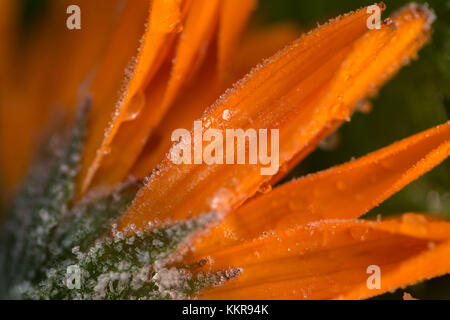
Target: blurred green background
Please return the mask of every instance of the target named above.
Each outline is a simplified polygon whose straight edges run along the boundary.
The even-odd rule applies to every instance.
[[[447,121],[450,113],[450,0],[429,0],[428,3],[437,15],[432,40],[419,54],[419,59],[401,70],[397,76],[381,89],[378,96],[373,101],[373,111],[368,114],[355,113],[351,122],[344,125],[339,131],[340,141],[337,147],[331,151],[317,150],[302,163],[288,178],[324,169],[360,156],[385,146],[393,142]],[[431,212],[444,214],[450,219],[450,162],[447,161],[401,191],[367,214],[370,218],[381,213],[385,216],[391,214],[411,211],[416,212]],[[306,30],[315,27],[317,22],[322,23],[335,16],[374,3],[374,1],[352,0],[261,0],[255,17],[266,25],[282,21],[294,21]],[[450,299],[450,276],[446,276],[379,297],[385,299],[400,298],[405,290],[420,299]],[[24,35],[45,10],[45,0],[20,0],[25,2],[23,14],[23,29]],[[405,0],[386,0],[387,10],[384,17],[409,2]]]
[[[419,54],[419,59],[404,68],[386,85],[381,89],[378,96],[373,101],[373,110],[369,114],[355,113],[351,122],[345,124],[338,132],[341,141],[333,151],[317,150],[311,155],[292,173],[288,179],[310,172],[318,171],[363,155],[403,138],[447,121],[450,113],[450,0],[430,0],[426,1],[438,16],[434,24],[432,40]],[[450,219],[450,161],[448,160],[401,191],[367,214],[367,217],[373,217],[379,214],[386,215],[405,212],[429,212],[445,214]],[[325,22],[330,18],[367,5],[371,5],[375,1],[351,0],[260,0],[260,6],[256,16],[267,24],[283,21],[293,21],[306,29],[315,28],[317,22]],[[446,276],[380,297],[386,299],[400,299],[405,290],[415,297],[421,299],[450,299],[450,276]],[[387,9],[383,17],[387,17],[392,12],[410,2],[405,0],[386,0]],[[425,1],[416,1],[416,3],[425,3]]]

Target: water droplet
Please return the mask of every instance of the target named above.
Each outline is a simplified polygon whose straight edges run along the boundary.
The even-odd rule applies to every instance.
[[[259,193],[266,194],[272,191],[272,185],[269,183],[265,183],[261,185],[258,190]]]
[[[124,120],[125,121],[131,121],[137,118],[138,116],[141,112],[145,105],[146,100],[144,92],[140,89],[133,97],[130,102],[125,111]]]
[[[325,151],[332,151],[338,148],[341,138],[339,132],[335,132],[333,133],[324,139],[319,143],[319,148]]]
[[[225,111],[224,109],[222,116],[223,120],[227,121],[231,119],[231,113],[227,108]]]
[[[370,101],[366,100],[361,100],[356,104],[355,109],[356,111],[361,113],[366,114],[370,113],[372,111],[373,107]]]

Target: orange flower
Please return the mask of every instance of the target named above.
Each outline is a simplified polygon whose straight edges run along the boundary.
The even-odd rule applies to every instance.
[[[252,31],[244,36],[242,45],[238,40],[256,4],[255,0],[141,0],[126,2],[116,20],[115,11],[121,4],[108,4],[96,23],[97,37],[80,32],[77,44],[90,51],[86,58],[76,54],[72,71],[62,68],[66,73],[50,75],[56,79],[67,76],[72,81],[41,98],[40,75],[29,81],[30,95],[23,96],[16,92],[5,94],[7,101],[27,106],[27,115],[21,115],[4,126],[1,143],[4,150],[17,122],[29,125],[28,134],[38,131],[48,117],[50,102],[60,101],[70,110],[77,104],[76,89],[86,74],[91,73],[79,100],[91,96],[92,104],[82,165],[76,186],[78,199],[95,190],[113,187],[131,175],[147,180],[118,224],[118,230],[130,232],[129,227],[143,228],[150,222],[156,226],[213,211],[220,212],[223,219],[212,226],[207,234],[197,238],[180,264],[192,266],[192,272],[225,271],[232,267],[241,271],[236,278],[220,286],[205,289],[198,297],[205,299],[357,299],[366,298],[450,272],[450,222],[424,214],[408,213],[396,218],[373,221],[359,218],[402,188],[445,160],[450,155],[450,121],[358,159],[272,188],[325,138],[351,117],[358,103],[370,97],[410,59],[415,57],[430,35],[433,15],[425,6],[409,5],[384,22],[378,30],[368,30],[367,22],[371,15],[365,8],[339,17],[302,36],[280,51],[275,50],[294,40],[298,32],[293,26],[281,25],[270,31]],[[217,129],[279,129],[279,172],[273,175],[260,175],[261,164],[175,164],[170,160],[172,130],[190,127],[196,118]],[[26,133],[22,133],[23,147],[14,155],[2,158],[0,168],[10,186],[18,181],[32,153]],[[374,289],[368,285],[371,267],[381,272],[381,282]],[[55,58],[50,54],[45,61],[33,62],[32,67],[40,71]],[[29,107],[38,100],[47,108],[35,124],[35,118],[41,110]],[[94,1],[77,0],[87,13],[95,9]],[[15,172],[7,173],[18,153],[22,162]],[[44,44],[33,44],[41,50],[47,50],[49,39],[43,38]],[[7,50],[1,50],[0,57],[9,54]],[[122,74],[127,67],[125,85]],[[137,57],[129,62],[139,47]],[[258,65],[259,60],[272,56]],[[6,115],[10,110],[0,108]]]

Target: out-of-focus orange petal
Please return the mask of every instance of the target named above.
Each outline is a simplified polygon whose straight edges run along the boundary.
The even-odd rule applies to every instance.
[[[246,240],[250,240],[272,230],[277,230],[300,224],[327,219],[354,219],[362,215],[446,159],[450,153],[450,121],[440,126],[430,129],[363,157],[318,173],[287,183],[246,203],[235,211],[226,216],[225,220],[197,244],[197,250],[193,253],[196,257]]]
[[[425,41],[429,32],[429,13],[420,7],[415,7],[402,11],[394,20],[395,26],[384,24],[380,30],[367,30],[366,21],[369,15],[364,9],[337,19],[305,36],[253,71],[213,105],[201,120],[216,129],[237,128],[245,130],[262,128],[279,129],[280,165],[284,164],[291,160],[326,128],[348,118],[354,104],[371,93],[373,88],[384,81],[405,57],[410,57]],[[262,176],[260,172],[262,165],[175,165],[168,158],[160,162],[159,171],[151,176],[146,186],[141,189],[130,208],[118,225],[122,228],[130,224],[141,226],[147,221],[185,218],[189,215],[195,215],[213,210],[227,212],[236,208],[257,191],[261,185],[269,181],[272,176]],[[232,115],[230,119],[224,120],[222,116],[225,111]]]
[[[166,66],[161,68],[165,61],[171,53],[174,41],[181,27],[182,19],[186,14],[190,1],[173,0],[163,1],[153,1],[150,10],[149,25],[143,37],[134,69],[127,87],[124,92],[123,101],[119,101],[117,116],[112,121],[111,126],[107,132],[101,148],[104,152],[97,152],[96,158],[89,169],[90,174],[85,178],[83,192],[91,184],[95,186],[104,184],[113,185],[121,181],[127,174],[136,157],[140,152],[150,133],[154,122],[158,118],[154,113],[162,102],[168,81],[169,69],[166,61]]]
[[[177,48],[173,67],[165,98],[161,106],[153,112],[156,114],[153,117],[159,121],[167,108],[174,100],[179,91],[188,78],[192,76],[203,60],[206,54],[211,40],[217,28],[217,24],[219,4],[219,0],[197,0],[192,2],[179,42]]]
[[[6,99],[1,97],[5,96],[7,92],[6,84],[8,80],[10,68],[11,70],[10,62],[12,58],[12,53],[14,45],[14,32],[16,32],[14,24],[18,9],[17,1],[11,0],[6,0],[0,2],[0,79],[1,87],[0,85],[0,147],[4,150],[8,150],[8,140],[12,139],[12,134],[7,132],[2,120],[5,118],[5,112],[6,108],[1,105],[7,103]],[[20,178],[22,173],[8,173],[11,165],[4,155],[6,152],[2,152],[0,159],[0,184],[3,190],[0,196],[0,208],[6,203],[12,191],[14,186]]]
[[[426,278],[438,276],[450,272],[450,259],[446,258],[450,250],[450,223],[442,220],[430,219],[423,215],[415,214],[406,214],[401,217],[383,222],[356,220],[333,220],[316,222],[277,232],[211,255],[209,259],[210,263],[205,265],[202,270],[209,271],[225,270],[231,267],[242,269],[242,275],[220,287],[208,289],[200,297],[204,299],[312,299],[365,298],[383,293],[399,287],[415,283]],[[367,287],[368,280],[372,273],[370,266],[379,267],[381,283],[380,289],[371,289]]]
[[[145,24],[149,14],[149,2],[144,0],[127,1],[120,16],[119,21],[96,73],[91,89],[93,102],[88,125],[89,133],[85,146],[82,163],[81,171],[78,177],[77,192],[79,196],[85,193],[97,170],[101,160],[110,150],[109,144],[119,127],[119,124],[123,121],[124,113],[120,113],[120,92],[124,85],[124,78],[129,81],[133,74],[135,64],[132,63],[140,45],[140,40],[145,30]],[[111,119],[118,119],[116,124]],[[130,119],[134,113],[129,114]]]
[[[239,37],[246,24],[251,13],[257,5],[257,0],[222,0],[220,6],[221,4],[218,38],[218,65],[219,75],[223,76],[228,63],[233,52],[236,48]]]
[[[1,83],[5,83],[7,80],[7,74],[8,64],[14,43],[13,38],[14,40],[15,27],[14,29],[15,21],[16,16],[17,18],[18,5],[17,1],[11,0],[4,0],[0,2],[0,43],[2,44],[0,47],[0,79]]]
[[[302,33],[299,27],[290,23],[280,23],[266,27],[253,27],[242,35],[242,38],[231,56],[227,72],[229,72],[233,82],[237,80],[246,74],[256,65],[264,59],[269,58],[282,48],[297,39]]]
[[[109,152],[102,160],[102,164],[99,168],[92,183],[92,187],[104,187],[113,186],[122,180],[126,177],[135,160],[143,148],[151,132],[152,128],[151,124],[153,121],[153,109],[145,106],[158,105],[162,103],[166,89],[166,84],[169,78],[170,72],[169,66],[165,65],[158,72],[147,90],[136,97],[135,103],[142,103],[142,110],[133,121],[125,122],[119,127],[115,138],[112,145],[108,151]]]
[[[113,185],[124,179],[149,138],[151,132],[157,126],[182,87],[195,73],[202,62],[210,42],[216,29],[218,10],[218,1],[181,1],[173,0],[171,1],[154,1],[150,13],[150,18],[153,22],[144,36],[143,46],[137,59],[137,66],[133,70],[129,84],[124,93],[123,101],[119,100],[117,107],[117,113],[110,122],[109,127],[104,135],[99,129],[106,127],[105,123],[97,121],[98,133],[89,139],[82,172],[80,176],[80,194],[84,193],[90,185]],[[172,56],[172,50],[177,35],[180,30],[184,30],[179,37],[173,60],[174,64],[171,70],[160,66],[169,63]],[[126,143],[132,135],[134,143]],[[102,138],[101,147],[95,142]],[[163,90],[165,92],[161,101],[160,94]],[[180,23],[185,18],[183,29]],[[113,169],[120,165],[120,170]],[[127,158],[121,159],[125,153]]]
[[[153,131],[151,136],[142,152],[131,170],[131,174],[136,177],[143,178],[149,175],[156,166],[164,157],[171,144],[171,135],[174,129],[191,126],[193,120],[201,116],[202,112],[214,101],[223,89],[223,85],[217,80],[216,72],[216,63],[215,50],[210,50],[204,64],[191,83],[175,102],[161,121],[157,128]]]
[[[9,37],[13,44],[2,44],[2,49],[9,46],[10,52],[6,61],[7,67],[1,71],[3,77],[0,98],[0,148],[9,152],[3,152],[0,161],[0,170],[5,188],[4,194],[12,189],[20,182],[45,135],[56,118],[70,122],[73,118],[73,112],[80,94],[87,93],[79,90],[89,77],[106,45],[115,22],[118,9],[118,1],[61,0],[49,2],[43,15],[24,31],[19,19],[19,14],[13,15],[14,27],[9,30]],[[67,15],[66,10],[69,5],[79,5],[83,10],[81,30],[69,30],[66,26]],[[13,1],[20,9],[21,5],[19,1]],[[47,80],[41,79],[44,74]]]

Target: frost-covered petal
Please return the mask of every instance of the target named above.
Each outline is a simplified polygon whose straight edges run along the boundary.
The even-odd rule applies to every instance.
[[[348,298],[353,299],[366,298],[384,293],[391,290],[450,272],[450,259],[446,258],[450,249],[450,224],[446,221],[433,219],[419,214],[406,214],[398,218],[381,222],[358,220],[324,220],[269,234],[260,238],[214,254],[209,257],[210,264],[204,266],[204,270],[218,270],[231,267],[242,268],[242,274],[236,279],[227,283],[224,286],[207,290],[199,298],[206,299],[333,299]],[[380,273],[380,285],[378,289],[372,286],[371,277],[375,270]]]
[[[368,15],[364,9],[334,20],[301,38],[254,70],[224,95],[206,112],[202,120],[213,128],[224,129],[231,128],[250,129],[280,129],[280,165],[292,165],[293,160],[298,161],[298,154],[310,149],[310,144],[325,131],[348,119],[355,104],[363,98],[374,93],[373,89],[381,84],[401,66],[404,59],[414,55],[428,37],[430,31],[429,12],[423,7],[409,7],[398,14],[391,24],[384,24],[380,30],[367,30],[366,22]],[[157,218],[163,221],[168,218],[181,219],[189,214],[195,215],[212,210],[228,212],[239,206],[272,177],[260,175],[261,165],[175,165],[168,158],[159,163],[158,171],[150,177],[146,186],[141,189],[131,207],[119,224],[121,228],[131,223],[137,224]],[[226,109],[232,113],[231,119],[223,120],[222,115]]]
[[[201,255],[260,236],[263,232],[282,229],[310,222],[331,219],[353,219],[359,217],[391,196],[408,184],[447,159],[450,153],[450,123],[448,122],[405,139],[360,158],[332,168],[287,183],[268,193],[260,195],[228,215],[221,224],[216,227],[206,236],[198,241],[197,250],[192,254],[197,258]]]

